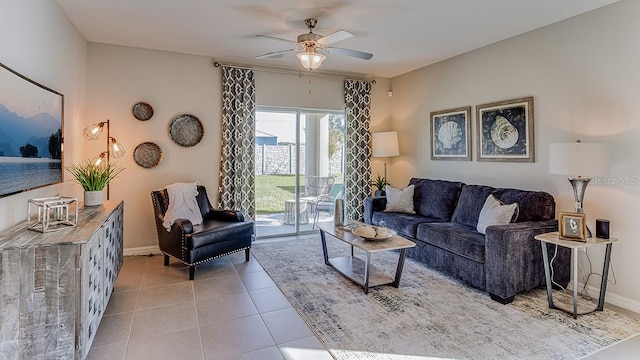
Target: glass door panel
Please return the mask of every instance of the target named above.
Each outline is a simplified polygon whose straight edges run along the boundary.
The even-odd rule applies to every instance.
[[[301,230],[311,231],[316,229],[315,223],[333,220],[333,214],[335,199],[342,196],[344,180],[345,137],[344,114],[340,113],[324,111],[302,111],[302,125],[305,131],[300,135],[304,150],[304,154],[301,149],[301,167],[300,171],[302,184],[301,188],[302,198],[307,200],[309,213],[312,218],[306,226],[301,226]]]
[[[255,135],[256,147],[255,153],[256,159],[255,177],[256,203],[256,231],[258,237],[266,237],[297,233],[297,193],[298,183],[297,178],[298,158],[297,154],[298,146],[298,113],[294,110],[257,110],[256,115]]]
[[[337,112],[266,108],[260,107],[256,113],[256,235],[261,238],[317,231],[314,223],[333,219],[333,206],[336,196],[341,196],[344,179],[344,141],[344,114]]]

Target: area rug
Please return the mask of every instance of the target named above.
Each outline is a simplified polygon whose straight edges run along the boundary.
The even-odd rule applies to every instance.
[[[324,264],[319,234],[283,241],[254,243],[252,252],[286,297],[336,359],[522,359],[578,359],[640,333],[640,322],[608,310],[580,316],[575,321],[570,314],[548,308],[545,289],[541,289],[516,296],[515,301],[507,306],[491,300],[487,293],[464,285],[451,278],[410,259],[406,261],[400,287],[383,286],[370,289],[369,294],[364,294],[361,288]],[[393,252],[374,253],[372,262],[393,275],[398,254]],[[330,257],[348,255],[349,247],[345,244],[327,237]]]

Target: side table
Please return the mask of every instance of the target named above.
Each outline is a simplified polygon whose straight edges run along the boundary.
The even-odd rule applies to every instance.
[[[617,242],[616,238],[603,239],[599,238],[587,238],[586,242],[559,239],[559,232],[550,232],[533,237],[541,242],[543,258],[549,308],[554,309],[558,309],[573,314],[574,319],[577,319],[578,312],[577,308],[578,286],[578,251],[582,248],[586,249],[592,247],[606,245],[604,262],[599,297],[597,307],[593,310],[579,314],[581,315],[595,311],[602,311],[604,307],[604,303],[610,262],[612,243]],[[565,309],[554,304],[552,294],[552,281],[550,271],[549,257],[546,244],[551,244],[564,247],[571,249],[572,262],[573,266],[572,273],[573,271],[573,311]]]
[[[296,200],[285,200],[285,210],[283,218],[283,224],[288,225],[295,225],[296,221]],[[299,224],[308,224],[309,220],[307,202],[302,200],[298,202],[299,208]]]

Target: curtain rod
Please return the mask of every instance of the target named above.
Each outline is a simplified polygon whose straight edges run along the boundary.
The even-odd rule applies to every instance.
[[[230,64],[221,63],[213,59],[213,66],[217,68],[224,66],[229,67],[241,69],[246,69],[256,71],[272,73],[295,76],[301,77],[305,76],[314,77],[335,78],[355,80],[363,81],[367,81],[374,85],[376,84],[376,79],[370,80],[360,78],[356,78],[343,75],[337,75],[321,73],[316,73],[297,71],[264,67],[245,66]]]

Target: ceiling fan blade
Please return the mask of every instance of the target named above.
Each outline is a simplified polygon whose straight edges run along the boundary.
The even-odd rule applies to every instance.
[[[373,56],[373,54],[368,53],[355,50],[341,48],[333,47],[327,47],[327,51],[330,52],[339,54],[353,57],[365,60],[370,60]]]
[[[282,38],[272,36],[268,35],[259,34],[255,36],[259,37],[266,38],[274,40],[281,41],[289,43],[297,44],[297,42],[295,41],[290,40]]]
[[[295,49],[288,49],[284,50],[273,52],[268,53],[261,55],[255,57],[255,59],[272,58],[280,58],[284,56],[283,52],[287,52],[297,50]]]
[[[353,37],[353,36],[354,35],[347,31],[341,30],[335,32],[325,36],[317,40],[318,43],[322,45],[327,45],[340,41]]]

